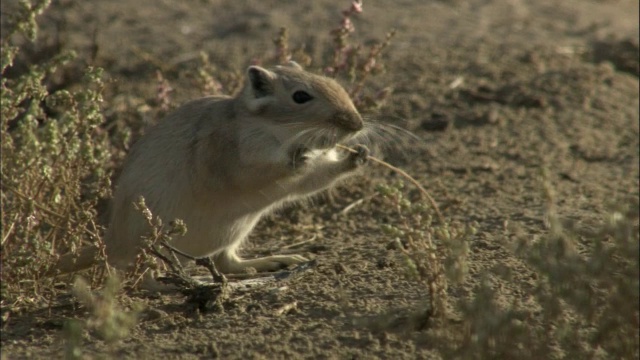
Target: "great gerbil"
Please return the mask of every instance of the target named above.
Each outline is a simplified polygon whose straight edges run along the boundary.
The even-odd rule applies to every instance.
[[[363,145],[353,146],[358,152],[350,153],[336,149],[337,144],[356,139],[363,133],[364,121],[346,92],[335,80],[306,72],[296,63],[267,70],[258,66],[248,67],[246,86],[236,97],[206,97],[184,104],[148,131],[131,149],[117,184],[111,208],[111,216],[105,239],[107,259],[111,265],[123,269],[132,264],[142,244],[141,237],[150,230],[147,222],[132,204],[142,195],[149,209],[164,220],[183,219],[188,229],[186,235],[173,238],[172,246],[194,257],[214,256],[214,262],[222,273],[237,273],[251,267],[259,271],[270,271],[307,260],[299,255],[279,255],[250,259],[241,259],[236,252],[262,216],[286,203],[305,198],[331,186],[339,180],[353,173],[367,161],[369,150]],[[74,270],[91,264],[79,258]]]

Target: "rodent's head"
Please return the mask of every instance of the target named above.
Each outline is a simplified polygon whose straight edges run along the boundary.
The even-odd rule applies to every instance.
[[[346,91],[335,80],[306,72],[297,64],[292,62],[289,66],[278,66],[270,70],[257,66],[250,66],[247,71],[247,81],[242,98],[244,107],[254,118],[259,117],[261,121],[267,121],[274,124],[274,134],[284,142],[300,142],[312,148],[330,148],[354,135],[364,128],[363,120]]]

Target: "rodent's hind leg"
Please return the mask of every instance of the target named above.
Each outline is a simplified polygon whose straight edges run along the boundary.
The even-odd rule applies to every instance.
[[[241,260],[240,264],[243,270],[250,267],[255,268],[259,272],[263,272],[274,271],[279,270],[288,266],[297,264],[309,261],[308,259],[300,255],[296,254],[290,255],[275,255],[252,259],[245,260]]]
[[[242,259],[233,252],[224,252],[214,257],[214,262],[218,270],[224,273],[243,273],[249,268],[254,268],[258,272],[263,272],[276,271],[291,265],[299,264],[310,260],[298,254],[284,255],[275,255],[252,259]]]

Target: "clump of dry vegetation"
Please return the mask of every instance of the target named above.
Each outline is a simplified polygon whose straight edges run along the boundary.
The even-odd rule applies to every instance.
[[[87,320],[70,320],[65,323],[66,359],[82,359],[82,337],[84,331],[89,331],[108,344],[112,344],[127,337],[137,322],[138,315],[142,309],[142,304],[132,304],[133,310],[126,310],[121,307],[118,300],[118,294],[121,290],[120,281],[116,275],[108,277],[100,294],[95,294],[91,289],[89,284],[81,277],[77,277],[73,285],[73,293],[76,298],[90,312]]]
[[[468,266],[468,246],[475,233],[475,224],[452,223],[437,216],[437,212],[424,201],[409,199],[402,183],[379,185],[377,190],[384,198],[387,206],[397,209],[397,222],[382,224],[381,228],[395,243],[405,261],[404,266],[407,275],[424,285],[425,301],[411,311],[411,315],[389,320],[387,314],[381,318],[382,327],[388,330],[401,329],[427,330],[424,335],[445,358],[478,359],[508,358],[533,359],[637,358],[639,354],[640,298],[640,247],[639,229],[640,209],[636,200],[619,202],[600,223],[580,224],[563,221],[555,206],[556,201],[553,189],[543,176],[541,180],[546,206],[548,233],[538,238],[516,229],[506,233],[504,245],[537,273],[535,284],[521,299],[509,304],[500,303],[494,279],[513,281],[511,272],[506,267],[497,267],[480,274],[481,280],[469,297],[449,298],[449,285],[463,285]],[[373,327],[379,330],[381,325],[377,324]]]
[[[287,28],[281,28],[277,35],[273,40],[275,51],[273,58],[263,60],[267,63],[282,64],[294,61],[306,67],[320,69],[327,76],[340,79],[346,86],[347,91],[358,109],[362,112],[366,112],[380,108],[392,92],[391,86],[375,90],[365,87],[369,79],[386,71],[381,55],[388,46],[395,35],[395,30],[391,29],[382,41],[377,42],[367,47],[352,41],[351,35],[357,30],[351,19],[364,11],[362,1],[352,1],[348,8],[341,11],[342,17],[337,27],[330,31],[331,40],[333,45],[323,64],[314,64],[312,58],[305,50],[304,46],[299,46],[292,50],[289,43],[289,37]]]
[[[14,63],[27,61],[15,43],[35,40],[37,33],[36,17],[48,6],[49,1],[39,1],[34,4],[22,1],[17,12],[12,14],[8,32],[2,37],[1,94],[2,198],[2,238],[0,258],[2,262],[2,305],[10,308],[39,303],[50,293],[49,282],[41,277],[60,254],[79,249],[83,244],[99,242],[102,230],[97,223],[97,204],[110,195],[110,165],[111,147],[108,133],[103,127],[102,102],[103,78],[101,69],[88,67],[78,85],[51,91],[51,78],[76,56],[73,52],[64,52],[48,59],[35,59],[22,71],[11,72]]]
[[[395,209],[400,220],[397,224],[381,224],[382,231],[392,238],[395,243],[395,248],[399,249],[403,255],[408,276],[424,284],[427,298],[426,307],[420,314],[421,319],[417,319],[419,327],[424,327],[433,319],[443,319],[447,314],[449,301],[447,292],[450,282],[460,284],[467,272],[467,255],[469,250],[468,241],[476,231],[473,224],[464,225],[451,223],[436,215],[436,209],[428,206],[426,200],[411,200],[404,191],[404,183],[400,182],[389,185],[379,185],[377,190],[385,199],[386,205]]]
[[[639,354],[640,339],[638,334],[640,323],[638,304],[640,304],[640,255],[639,220],[640,212],[636,201],[617,203],[600,223],[589,225],[563,222],[555,207],[556,199],[553,189],[543,175],[543,192],[547,202],[546,210],[549,227],[549,233],[534,242],[521,235],[517,236],[513,247],[516,254],[526,261],[540,276],[533,294],[540,305],[542,319],[539,331],[532,337],[521,330],[513,334],[523,334],[521,351],[534,356],[548,353],[548,357],[589,358],[607,357],[612,358],[637,358]],[[513,339],[509,339],[509,348],[513,348]]]
[[[498,304],[496,288],[491,284],[490,277],[497,277],[509,281],[512,275],[505,268],[497,268],[482,275],[482,280],[469,299],[459,299],[452,305],[461,322],[446,325],[429,333],[439,344],[438,349],[449,358],[480,359],[495,358],[544,359],[567,358],[575,359],[598,358],[635,358],[639,356],[640,297],[639,222],[640,212],[637,201],[622,202],[613,208],[606,219],[599,223],[588,225],[563,222],[556,210],[554,190],[543,177],[544,196],[547,200],[546,214],[549,228],[547,234],[538,238],[517,230],[508,234],[504,244],[534,270],[538,277],[534,287],[526,296],[526,302],[518,301],[508,305]]]

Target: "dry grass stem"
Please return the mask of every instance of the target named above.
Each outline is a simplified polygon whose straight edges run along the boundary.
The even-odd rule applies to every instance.
[[[421,193],[429,202],[441,223],[445,222],[443,215],[442,215],[436,202],[430,195],[428,192],[418,181],[403,170],[388,163],[382,160],[372,156],[368,156],[368,159],[390,169],[395,172],[399,174],[416,186]],[[356,150],[346,146],[338,144],[337,147],[355,154]]]

